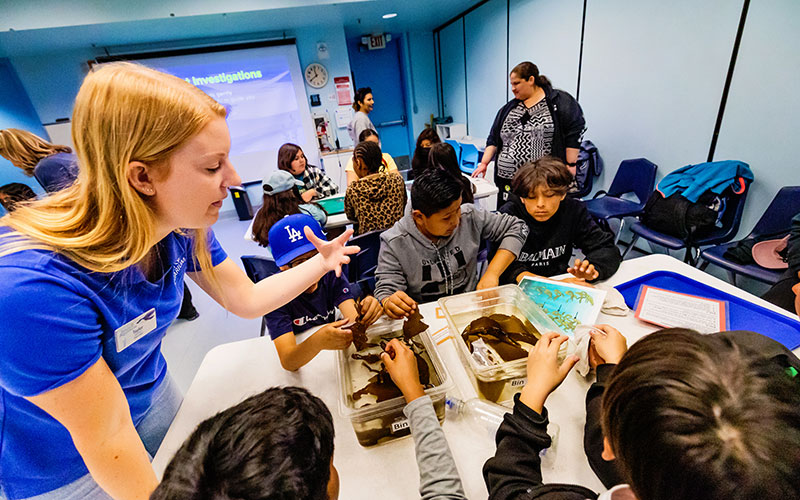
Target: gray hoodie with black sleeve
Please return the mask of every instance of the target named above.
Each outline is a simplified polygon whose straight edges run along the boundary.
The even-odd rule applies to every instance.
[[[499,248],[508,250],[517,256],[526,240],[528,229],[524,222],[514,216],[484,211],[472,204],[463,204],[461,208],[461,220],[453,234],[434,243],[420,232],[413,219],[412,214],[408,213],[391,228],[381,234],[381,247],[375,276],[376,282],[375,297],[381,302],[398,290],[405,291],[411,298],[420,303],[432,301],[442,297],[475,290],[478,280],[476,272],[478,254],[482,240],[486,239],[499,244]]]

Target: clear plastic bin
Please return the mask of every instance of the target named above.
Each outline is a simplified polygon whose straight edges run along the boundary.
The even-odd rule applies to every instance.
[[[375,374],[364,368],[362,360],[353,359],[351,355],[357,352],[352,344],[348,348],[337,353],[336,360],[340,393],[339,404],[341,413],[350,418],[359,444],[366,447],[382,444],[411,434],[408,421],[402,411],[406,404],[402,396],[379,402],[364,404],[364,398],[354,401],[352,395],[366,385],[368,379]],[[445,417],[445,399],[446,391],[450,386],[450,380],[438,354],[428,330],[413,339],[424,348],[420,356],[428,362],[431,387],[424,390],[431,397],[436,414],[441,424]],[[368,341],[377,345],[382,339],[388,342],[391,338],[402,337],[402,321],[382,320],[367,330]],[[379,354],[383,350],[379,347],[369,347],[358,354]]]
[[[511,284],[503,286],[442,298],[438,302],[445,316],[458,353],[480,398],[497,403],[507,403],[513,399],[514,395],[521,391],[527,380],[526,375],[527,358],[523,358],[488,366],[478,363],[463,340],[461,334],[472,321],[481,317],[499,313],[518,317],[522,320],[527,319],[537,331],[534,335],[539,339],[541,334],[552,331],[564,333],[540,307],[536,304],[516,285]],[[561,358],[566,357],[568,343],[563,343],[559,354]]]

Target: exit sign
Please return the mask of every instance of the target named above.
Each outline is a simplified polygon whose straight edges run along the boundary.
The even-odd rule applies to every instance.
[[[369,50],[384,49],[386,46],[386,38],[383,33],[379,35],[370,35],[368,45]]]

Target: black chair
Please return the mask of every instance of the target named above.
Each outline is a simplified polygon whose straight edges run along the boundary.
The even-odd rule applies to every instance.
[[[784,271],[764,268],[756,264],[741,264],[725,258],[724,255],[727,250],[749,239],[754,240],[775,239],[783,237],[790,231],[792,218],[800,212],[800,185],[781,188],[749,234],[744,239],[729,243],[715,246],[702,250],[700,254],[702,261],[700,269],[705,270],[709,262],[726,269],[732,284],[736,285],[736,275],[740,274],[768,284],[774,284],[779,281]]]
[[[673,250],[685,249],[684,262],[694,266],[698,257],[694,256],[700,247],[725,243],[733,239],[739,229],[742,214],[749,189],[749,185],[745,184],[744,191],[740,194],[731,194],[727,200],[727,206],[721,218],[721,227],[716,227],[709,232],[701,236],[684,239],[665,234],[650,228],[641,222],[634,223],[630,230],[635,234],[630,244],[623,253],[623,260],[640,237]]]
[[[616,173],[608,192],[602,191],[596,193],[594,199],[583,202],[594,218],[601,222],[609,229],[608,219],[616,218],[620,220],[620,225],[613,242],[617,242],[624,226],[624,217],[641,215],[646,204],[653,192],[656,177],[657,165],[644,158],[622,160]],[[638,199],[638,203],[624,199],[621,196],[632,192]],[[606,194],[599,198],[597,196]]]
[[[383,230],[377,230],[360,235],[351,239],[347,245],[360,246],[360,252],[350,256],[350,262],[347,266],[346,275],[351,284],[358,285],[362,295],[374,291],[375,283],[374,277],[377,266],[380,247],[380,236]]]
[[[261,256],[251,255],[246,255],[241,257],[242,262],[247,276],[255,283],[281,271],[274,261]],[[262,317],[260,336],[264,336],[266,329],[266,318]]]

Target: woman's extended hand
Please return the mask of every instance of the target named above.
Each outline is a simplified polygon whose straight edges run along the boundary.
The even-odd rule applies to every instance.
[[[472,172],[471,177],[484,177],[488,167],[488,164],[483,163],[479,163],[476,167],[474,171]]]
[[[351,259],[347,256],[361,251],[359,246],[344,246],[353,233],[353,229],[348,229],[340,236],[329,242],[321,239],[316,236],[307,225],[304,229],[304,233],[306,237],[316,248],[322,258],[323,265],[328,271],[333,270],[338,278],[341,275],[342,265],[349,263]]]

